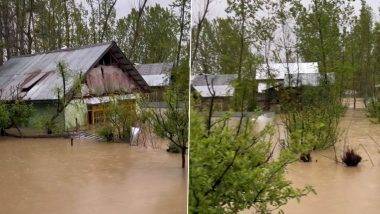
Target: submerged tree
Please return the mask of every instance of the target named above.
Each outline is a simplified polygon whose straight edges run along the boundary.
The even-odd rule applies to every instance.
[[[172,74],[169,78],[170,82],[170,86],[165,92],[164,97],[165,109],[148,109],[145,113],[146,118],[153,128],[157,135],[165,139],[169,140],[169,152],[174,148],[180,150],[182,158],[182,168],[185,168],[186,159],[186,155],[188,147],[188,128],[189,120],[188,116],[189,82],[189,48],[188,31],[190,19],[188,8],[190,8],[190,0],[178,0],[173,3],[172,7],[177,8],[179,11],[180,29],[175,56],[175,62],[172,70]]]
[[[211,132],[207,132],[205,122],[200,115],[196,111],[192,111],[191,118],[191,142],[190,173],[189,206],[190,212],[195,213],[235,213],[247,209],[252,209],[256,212],[263,213],[267,213],[284,205],[291,199],[298,199],[314,190],[310,187],[299,189],[292,187],[291,182],[284,179],[286,165],[298,160],[294,152],[289,148],[282,150],[278,156],[274,155],[274,151],[270,142],[267,137],[274,131],[268,127],[257,135],[252,134],[252,127],[251,118],[246,117],[239,133],[236,132],[236,127],[230,127],[227,123],[231,118],[227,116],[220,120],[218,124],[214,125]]]

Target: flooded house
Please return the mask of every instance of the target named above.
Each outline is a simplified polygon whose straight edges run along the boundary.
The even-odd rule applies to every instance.
[[[318,84],[318,80],[317,80],[319,76],[318,63],[314,62],[308,63],[276,63],[262,64],[258,69],[256,73],[256,79],[258,82],[258,93],[264,93],[267,89],[283,86],[309,85],[314,85]]]
[[[167,62],[165,63],[159,63],[139,64],[135,64],[136,69],[143,78],[148,85],[150,92],[146,94],[148,101],[150,106],[163,106],[164,94],[166,90],[170,85],[173,66],[173,63]]]
[[[296,87],[304,85],[313,86],[318,86],[325,76],[319,72],[318,62],[308,62],[302,63],[270,63],[269,66],[266,64],[262,64],[258,69],[256,73],[256,79],[258,82],[258,93],[262,93],[271,88],[282,87]],[[334,82],[335,78],[334,73],[327,73],[327,77],[329,82]]]
[[[305,63],[270,63],[268,68],[268,64],[261,64],[256,72],[257,88],[257,96],[256,98],[259,105],[266,107],[276,102],[277,98],[277,93],[279,89],[288,87],[311,86],[319,86],[321,79],[325,77],[319,71],[317,62],[309,62]],[[210,99],[214,96],[214,106],[219,110],[228,110],[231,99],[234,93],[233,82],[237,78],[236,74],[202,74],[193,76],[192,81],[192,89],[200,99],[200,105],[210,103]],[[327,75],[329,82],[334,82],[335,78],[334,73],[328,73]]]
[[[290,87],[295,88],[301,86],[318,86],[324,78],[325,76],[319,72],[318,62],[300,62],[298,63],[276,63],[262,64],[259,68],[256,73],[256,79],[258,83],[258,89],[257,87],[258,94],[257,98],[258,102],[263,104],[268,107],[272,102],[277,102],[277,93],[281,88],[285,88]],[[334,82],[335,77],[334,73],[327,73],[327,78],[329,82]]]
[[[193,91],[199,99],[199,104],[203,108],[209,105],[211,99],[214,99],[213,102],[214,109],[217,111],[225,111],[229,110],[232,101],[232,97],[234,93],[233,81],[237,79],[237,75],[233,74],[201,74],[199,75],[195,75],[192,77],[191,84]]]
[[[132,62],[126,58],[124,54],[114,41],[105,43],[97,44],[75,48],[67,48],[44,53],[39,53],[28,55],[14,57],[5,62],[0,68],[0,84],[1,100],[6,100],[11,101],[17,99],[32,103],[36,113],[31,120],[39,120],[42,115],[47,117],[57,114],[59,102],[58,103],[59,92],[63,87],[62,77],[58,71],[57,67],[58,63],[62,63],[67,67],[66,84],[66,91],[70,92],[74,90],[75,79],[80,79],[81,90],[75,96],[64,108],[58,119],[60,124],[64,125],[65,129],[70,129],[80,126],[93,125],[104,121],[104,104],[109,102],[114,98],[120,101],[124,105],[128,106],[132,109],[135,108],[135,100],[139,93],[144,93],[149,91],[149,86],[137,70]]]

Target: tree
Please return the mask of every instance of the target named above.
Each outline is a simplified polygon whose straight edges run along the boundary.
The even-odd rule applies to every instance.
[[[32,104],[28,104],[24,101],[18,99],[14,101],[8,106],[9,110],[9,118],[11,126],[16,128],[22,137],[22,133],[19,127],[28,125],[29,121],[29,120],[33,114],[33,108]]]
[[[205,6],[201,16],[200,16],[197,24],[196,27],[193,32],[194,34],[193,41],[192,55],[191,53],[192,58],[191,61],[191,65],[196,60],[199,44],[200,34],[201,34],[204,23],[205,22],[207,22],[206,16],[209,11],[210,3],[211,5],[212,0],[206,0]]]
[[[164,94],[164,101],[167,106],[166,110],[157,110],[151,109],[146,112],[146,116],[152,127],[153,127],[156,134],[170,141],[170,143],[178,147],[181,152],[182,162],[182,168],[185,168],[186,158],[186,154],[188,146],[188,103],[189,95],[188,97],[189,87],[189,49],[190,45],[188,39],[187,33],[189,28],[190,18],[189,10],[190,6],[190,0],[177,0],[179,1],[174,1],[172,7],[179,9],[179,15],[178,19],[180,28],[176,47],[175,60],[170,79],[171,84]]]
[[[83,79],[82,74],[73,74],[71,70],[67,66],[66,62],[62,61],[57,63],[57,72],[62,81],[62,85],[56,88],[57,98],[57,104],[55,113],[49,118],[47,118],[43,125],[44,125],[48,134],[52,134],[54,128],[57,131],[67,131],[65,127],[57,127],[57,119],[61,116],[63,117],[63,121],[65,121],[65,110],[68,105],[73,103],[74,100],[81,98],[81,90]]]
[[[215,125],[210,133],[207,132],[203,118],[197,112],[192,110],[191,117],[191,146],[190,169],[189,210],[192,213],[236,213],[245,209],[253,209],[257,212],[262,213],[268,213],[274,209],[278,209],[289,200],[294,198],[298,199],[314,190],[310,187],[299,189],[292,187],[290,182],[285,179],[284,175],[286,166],[291,163],[297,160],[295,154],[289,149],[284,149],[278,157],[273,157],[273,151],[271,147],[271,143],[264,138],[273,131],[269,127],[257,135],[252,134],[251,118],[245,117],[240,133],[236,131],[236,127],[230,127],[226,122],[232,118],[226,116]]]
[[[131,136],[131,134],[130,136],[132,124],[137,121],[138,116],[133,104],[129,104],[128,102],[123,102],[123,100],[118,100],[115,96],[110,102],[106,104],[105,109],[105,122],[109,124],[105,126],[107,127],[110,124],[112,131],[115,130],[117,131],[117,138],[119,139],[123,139],[129,141]]]
[[[297,1],[293,6],[293,10],[297,25],[296,26],[296,34],[298,41],[298,49],[303,61],[319,62],[319,69],[322,74],[324,74],[324,81],[327,81],[327,73],[332,72],[336,72],[340,70],[341,53],[345,48],[341,46],[342,30],[347,29],[347,22],[352,14],[352,6],[350,1],[334,0],[313,0],[308,9]]]
[[[164,109],[149,109],[145,112],[145,116],[157,135],[165,139],[169,140],[171,144],[179,149],[181,153],[182,161],[182,168],[185,168],[186,158],[186,154],[188,147],[188,127],[189,123],[188,112],[188,84],[189,80],[188,63],[188,59],[180,65],[174,73],[175,77],[173,78],[176,80],[164,94],[164,101],[167,107]]]
[[[118,43],[122,50],[126,52],[134,62],[147,63],[163,62],[174,61],[176,56],[175,57],[177,42],[177,37],[179,24],[175,15],[173,12],[157,4],[153,6],[147,6],[143,17],[141,17],[137,43],[135,45],[133,50],[132,47],[134,27],[138,17],[138,11],[132,8],[132,12],[126,17],[124,17],[118,20],[116,28],[116,40],[120,43]],[[129,52],[133,51],[133,53]]]

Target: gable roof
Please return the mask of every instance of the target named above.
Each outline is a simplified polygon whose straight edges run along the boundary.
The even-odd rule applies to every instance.
[[[228,97],[232,96],[234,92],[234,88],[232,84],[233,82],[237,77],[237,75],[231,74],[220,74],[216,75],[208,74],[200,74],[202,75],[197,75],[193,76],[192,81],[192,85],[193,89],[199,93],[201,97],[212,97],[213,92],[215,97]]]
[[[148,90],[148,85],[138,72],[130,61],[126,57],[114,41],[103,43],[69,49],[62,49],[45,53],[34,54],[14,57],[5,62],[0,68],[0,89],[1,99],[12,99],[11,91],[20,86],[24,85],[29,82],[31,86],[22,98],[25,100],[52,100],[56,99],[56,87],[62,87],[62,81],[60,76],[57,71],[57,63],[63,61],[71,72],[69,76],[73,76],[86,73],[97,64],[100,59],[109,51],[118,61],[120,68],[134,80],[135,80],[142,90]],[[69,78],[67,88],[70,89],[73,83],[74,78]]]
[[[147,83],[150,87],[167,86],[170,84],[170,78],[173,66],[173,63],[151,63],[149,64],[136,64],[135,66],[137,70]]]
[[[233,82],[232,81],[236,80],[237,76],[236,74],[201,74],[199,75],[194,75],[192,79],[192,85],[195,86],[207,86],[207,84],[211,84],[212,81],[213,85],[229,85]]]
[[[270,79],[270,76],[274,79],[280,80],[281,79],[285,79],[285,75],[288,74],[287,65],[286,63],[269,63],[269,70],[270,74],[269,76],[268,73],[268,68],[267,64],[261,64],[257,70],[256,75],[256,79],[259,80],[265,80]],[[318,73],[318,63],[316,62],[310,62],[306,63],[289,63],[289,72],[290,74],[307,73]]]

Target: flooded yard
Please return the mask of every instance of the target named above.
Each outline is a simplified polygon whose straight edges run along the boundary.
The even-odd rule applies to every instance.
[[[348,133],[341,136],[342,141],[337,144],[337,156],[341,157],[345,139],[350,148],[354,148],[362,157],[362,161],[358,167],[347,167],[342,164],[336,164],[334,161],[334,153],[332,149],[312,153],[313,162],[309,163],[303,163],[299,162],[288,167],[288,177],[296,186],[301,187],[305,185],[310,185],[315,188],[317,195],[311,194],[301,199],[300,204],[296,201],[292,201],[282,208],[286,213],[295,214],[316,214],[327,213],[342,214],[359,213],[374,214],[380,212],[380,124],[374,124],[366,117],[363,109],[354,110],[350,108],[342,119],[340,126],[343,128],[348,129]],[[369,154],[367,156],[366,149]]]
[[[117,143],[111,144],[76,141],[71,148],[69,139],[23,139],[6,137],[0,139],[0,203],[0,213],[14,214],[19,213],[52,213],[59,214],[68,213],[72,214],[121,213],[186,213],[186,171],[181,168],[181,156],[168,153],[162,149],[153,149],[137,147],[132,147],[126,144]]]
[[[335,155],[333,148],[322,151],[317,151],[312,153],[313,161],[309,163],[297,162],[287,167],[287,178],[297,187],[301,188],[307,185],[311,185],[316,190],[317,194],[310,193],[308,196],[301,198],[301,201],[292,200],[281,209],[286,213],[293,214],[353,214],[357,213],[374,214],[380,213],[380,124],[372,123],[366,114],[362,100],[358,101],[356,110],[352,109],[353,102],[345,102],[349,108],[341,120],[339,125],[342,130],[340,140],[336,145],[336,151],[339,161],[343,153],[343,149],[346,145],[354,149],[361,155],[362,160],[357,167],[347,167],[341,163],[336,163],[334,159]],[[284,139],[285,135],[285,131],[279,120],[278,115],[268,114],[264,114],[255,122],[259,132],[266,124],[275,122],[276,128],[281,130],[275,134],[275,139]],[[242,214],[254,213],[252,210],[244,210]]]

